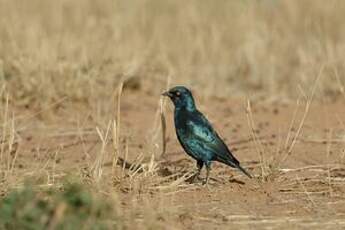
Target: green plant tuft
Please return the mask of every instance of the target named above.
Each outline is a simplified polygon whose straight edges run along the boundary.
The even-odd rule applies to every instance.
[[[0,201],[0,229],[30,229],[34,230],[47,229],[117,229],[119,223],[111,202],[104,201],[90,192],[84,187],[78,184],[69,184],[64,186],[62,190],[36,191],[33,187],[28,186],[21,190],[12,191]]]

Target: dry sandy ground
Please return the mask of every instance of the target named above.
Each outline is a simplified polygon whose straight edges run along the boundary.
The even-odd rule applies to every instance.
[[[245,168],[255,176],[251,181],[238,171],[217,163],[213,164],[212,178],[208,187],[202,186],[200,181],[193,184],[181,180],[181,177],[195,169],[195,163],[183,151],[177,141],[174,133],[171,102],[167,102],[166,112],[167,130],[167,150],[164,156],[155,156],[151,170],[135,173],[117,166],[113,175],[111,166],[112,140],[106,144],[101,177],[98,183],[94,182],[93,163],[102,152],[102,144],[95,128],[97,126],[105,132],[108,120],[104,120],[102,124],[95,122],[94,115],[82,109],[70,110],[60,106],[52,118],[37,115],[31,116],[32,110],[14,110],[24,117],[19,126],[18,154],[13,175],[13,185],[18,177],[35,177],[39,183],[49,186],[67,175],[72,176],[80,176],[96,190],[108,196],[116,192],[116,198],[119,202],[119,211],[130,228],[138,228],[150,225],[154,229],[226,229],[345,229],[345,168],[344,164],[345,148],[344,101],[331,102],[313,102],[304,123],[302,120],[305,108],[303,101],[298,107],[294,102],[285,104],[279,103],[252,102],[251,108],[254,127],[248,123],[247,102],[242,99],[199,98],[197,94],[197,102],[199,109],[205,113]],[[143,162],[150,161],[152,152],[159,152],[159,137],[153,137],[160,132],[155,126],[159,97],[146,93],[125,91],[122,97],[121,108],[121,156],[131,163],[142,153],[144,157]],[[296,137],[301,123],[303,123],[300,135]],[[292,154],[287,154],[289,147]],[[295,145],[291,144],[295,138]]]

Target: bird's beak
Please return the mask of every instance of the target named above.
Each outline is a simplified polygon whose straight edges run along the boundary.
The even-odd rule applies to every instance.
[[[169,91],[167,91],[163,93],[162,92],[162,96],[165,96],[170,97],[171,95]]]

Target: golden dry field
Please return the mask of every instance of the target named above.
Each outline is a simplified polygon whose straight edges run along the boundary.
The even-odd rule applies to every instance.
[[[117,0],[29,0],[0,0],[0,229],[345,229],[345,1],[337,0],[218,0],[214,1],[142,0],[125,1]],[[185,154],[176,138],[173,121],[173,104],[160,96],[162,92],[174,85],[185,85],[192,90],[199,108],[209,118],[241,163],[255,178],[250,180],[232,168],[217,163],[213,165],[209,187],[189,180],[196,168],[194,160]]]

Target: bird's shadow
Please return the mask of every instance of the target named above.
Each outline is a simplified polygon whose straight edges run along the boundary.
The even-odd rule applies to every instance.
[[[241,185],[245,185],[245,182],[242,181],[234,178],[230,178],[229,181],[231,183],[235,183]]]

